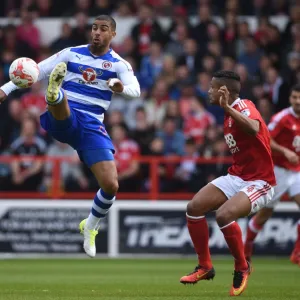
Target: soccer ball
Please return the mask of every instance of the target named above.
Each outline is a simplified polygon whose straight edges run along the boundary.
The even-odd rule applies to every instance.
[[[39,74],[39,68],[36,62],[29,58],[24,57],[14,60],[12,63],[9,70],[9,75],[10,79],[14,84],[20,88],[28,88],[32,86],[37,81]]]

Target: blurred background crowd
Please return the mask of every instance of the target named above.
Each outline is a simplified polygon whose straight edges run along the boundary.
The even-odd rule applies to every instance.
[[[240,75],[242,83],[241,97],[253,100],[267,123],[274,113],[288,106],[289,88],[300,81],[300,1],[276,0],[141,0],[126,1],[93,0],[11,0],[0,3],[0,15],[8,17],[21,17],[21,25],[7,25],[0,28],[0,84],[8,81],[8,70],[12,60],[22,56],[31,57],[38,62],[64,48],[88,43],[90,32],[88,17],[106,14],[121,18],[135,16],[139,19],[121,44],[113,45],[113,49],[131,64],[140,83],[142,93],[140,98],[129,101],[115,94],[110,108],[105,117],[105,125],[114,142],[120,182],[120,191],[148,191],[151,187],[149,179],[149,166],[136,160],[140,156],[184,156],[182,163],[164,163],[159,167],[160,192],[195,191],[212,179],[226,172],[227,165],[220,163],[212,165],[199,165],[194,161],[199,157],[221,157],[229,155],[222,133],[223,112],[220,108],[209,105],[208,92],[212,72],[221,69],[234,70]],[[73,162],[62,163],[63,188],[69,191],[94,190],[97,186],[88,170],[81,164],[74,152],[69,146],[55,142],[39,127],[39,115],[47,108],[44,99],[45,81],[34,85],[31,90],[15,91],[0,108],[0,150],[2,155],[29,155],[74,157]],[[52,165],[25,161],[0,165],[0,185],[2,190],[34,190],[47,191],[51,186]],[[60,37],[47,47],[41,45],[41,35],[34,22],[37,18],[74,16],[77,24],[72,27],[67,21],[62,25]],[[288,22],[282,30],[270,21],[270,16],[288,16]],[[256,30],[252,31],[248,22],[239,18],[244,15],[256,17],[258,24]],[[158,17],[171,17],[170,27],[165,28],[159,24]],[[217,15],[223,21],[222,25],[214,19]],[[190,23],[191,16],[195,18],[196,22]]]

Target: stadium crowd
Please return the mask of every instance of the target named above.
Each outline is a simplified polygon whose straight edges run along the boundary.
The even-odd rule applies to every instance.
[[[105,117],[105,125],[115,145],[120,184],[120,191],[149,191],[149,167],[134,160],[141,155],[164,156],[184,156],[182,163],[160,165],[160,191],[195,190],[226,171],[227,166],[223,164],[200,166],[194,161],[198,157],[217,157],[229,155],[222,133],[223,112],[220,108],[209,105],[208,92],[212,73],[219,69],[235,70],[241,76],[242,86],[241,98],[251,99],[257,106],[265,121],[269,121],[272,114],[288,106],[289,87],[300,81],[300,1],[260,0],[216,0],[212,1],[198,0],[138,0],[128,1],[88,0],[66,1],[37,0],[11,1],[0,8],[2,16],[21,17],[21,25],[7,25],[0,29],[0,80],[2,84],[9,80],[8,71],[11,62],[18,57],[31,57],[38,62],[67,47],[88,43],[90,30],[87,17],[106,13],[116,17],[138,16],[138,22],[121,44],[115,45],[114,50],[131,63],[141,87],[142,93],[141,98],[128,101],[118,95],[114,96],[111,106]],[[74,163],[63,163],[61,167],[64,188],[69,191],[93,190],[98,186],[86,167],[82,165],[69,146],[53,141],[39,126],[39,116],[45,109],[44,93],[47,82],[39,82],[29,90],[19,90],[13,93],[0,109],[0,150],[2,155],[37,155],[74,157]],[[15,162],[11,165],[0,164],[0,186],[2,190],[36,190],[45,191],[51,187],[52,165],[35,162]],[[35,18],[62,16],[66,17],[75,15],[77,25],[73,28],[67,22],[63,24],[60,37],[47,47],[40,45],[40,33],[34,22]],[[290,18],[283,32],[268,19],[270,15],[286,15]],[[259,20],[257,30],[252,32],[246,20],[239,21],[239,15],[253,15]],[[158,15],[172,17],[170,28],[163,29],[157,19]],[[214,20],[214,16],[222,16],[224,23],[222,27]],[[199,21],[194,27],[189,21],[190,16],[198,17]]]

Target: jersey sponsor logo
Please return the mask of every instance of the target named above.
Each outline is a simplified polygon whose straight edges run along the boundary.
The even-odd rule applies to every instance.
[[[224,136],[225,140],[225,141],[229,148],[231,153],[233,154],[239,152],[240,150],[237,146],[236,142],[232,134],[227,134]]]
[[[102,68],[107,70],[108,69],[112,68],[112,63],[108,61],[104,61],[102,64]]]
[[[245,116],[248,117],[250,116],[250,110],[249,109],[245,109],[240,112]]]
[[[97,81],[93,81],[95,80],[97,76],[100,76],[104,73],[100,71],[97,71],[94,69],[90,67],[84,69],[83,66],[79,66],[79,70],[82,74],[82,76],[84,80],[79,80],[78,83],[83,84],[98,85],[98,83]]]
[[[293,141],[292,145],[295,149],[296,152],[300,152],[300,136],[295,136]]]

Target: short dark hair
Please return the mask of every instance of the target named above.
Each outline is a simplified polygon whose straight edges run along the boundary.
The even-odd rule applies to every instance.
[[[227,70],[222,70],[215,72],[213,75],[213,77],[222,79],[224,78],[238,81],[239,83],[240,81],[240,77],[236,72]]]
[[[97,17],[96,16],[96,20],[104,20],[109,22],[114,32],[116,29],[116,21],[111,16],[107,15],[101,15]]]
[[[300,83],[299,83],[295,85],[291,88],[291,92],[295,91],[296,92],[300,92]]]
[[[240,76],[235,72],[227,70],[220,70],[222,71],[218,71],[213,74],[213,77],[219,80],[220,80],[221,84],[226,86],[228,89],[230,93],[234,93],[238,95],[240,91],[241,87],[240,80]]]

